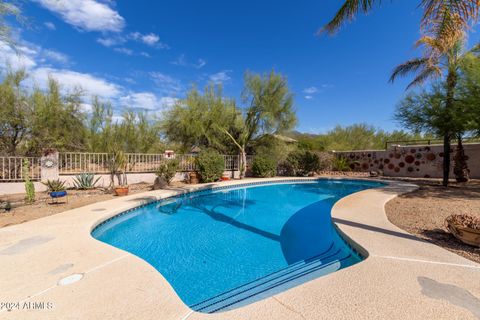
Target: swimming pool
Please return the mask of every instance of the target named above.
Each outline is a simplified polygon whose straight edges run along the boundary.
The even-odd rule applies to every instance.
[[[92,235],[97,239],[136,255],[149,263],[160,272],[171,285],[181,299],[193,310],[209,313],[223,311],[254,302],[315,278],[352,265],[364,258],[344,241],[331,222],[330,210],[335,202],[346,195],[362,190],[383,186],[382,183],[366,181],[320,179],[226,187],[191,193],[166,199],[140,207],[102,223],[92,231]]]

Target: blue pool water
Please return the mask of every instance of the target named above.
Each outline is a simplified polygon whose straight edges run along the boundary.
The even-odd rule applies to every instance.
[[[383,186],[375,182],[347,180],[314,180],[305,182],[265,184],[247,187],[226,188],[206,191],[170,198],[135,209],[98,226],[92,233],[95,238],[134,254],[148,262],[166,278],[183,301],[193,309],[202,312],[212,312],[223,311],[259,300],[312,279],[352,265],[363,260],[339,235],[331,222],[330,210],[335,202],[346,195],[365,189]]]

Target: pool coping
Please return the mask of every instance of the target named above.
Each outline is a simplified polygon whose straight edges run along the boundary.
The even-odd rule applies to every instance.
[[[250,179],[192,186],[174,190],[152,191],[98,203],[22,224],[0,229],[0,264],[2,271],[0,278],[0,302],[20,302],[26,305],[33,302],[50,302],[54,306],[40,310],[25,309],[8,311],[0,310],[0,318],[43,319],[71,318],[88,319],[121,319],[125,318],[146,319],[257,319],[271,318],[280,319],[330,318],[365,319],[377,318],[450,319],[453,311],[458,318],[474,319],[475,310],[458,302],[455,297],[463,293],[467,299],[480,298],[480,288],[471,279],[480,276],[480,265],[419,239],[392,225],[385,216],[384,204],[399,194],[413,191],[418,187],[408,183],[375,179],[333,177],[329,179],[363,180],[388,182],[386,187],[361,191],[342,198],[332,207],[332,218],[340,232],[359,250],[367,250],[367,259],[353,266],[308,282],[258,302],[230,311],[211,315],[194,312],[182,303],[168,283],[156,270],[140,258],[94,239],[90,233],[99,223],[127,210],[161,199],[192,191],[216,187],[238,186],[246,183],[306,181],[313,178],[294,178]],[[72,274],[80,274],[83,278],[79,281],[65,286],[57,285],[60,280]],[[446,289],[455,290],[456,294],[445,294]]]

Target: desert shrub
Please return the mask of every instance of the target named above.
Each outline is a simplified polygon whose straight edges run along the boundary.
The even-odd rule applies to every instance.
[[[176,173],[179,167],[179,161],[175,159],[172,159],[168,160],[163,160],[159,167],[155,172],[157,176],[163,179],[169,184],[170,184]]]
[[[340,171],[351,171],[350,164],[347,158],[342,156],[337,156],[336,158],[335,156],[332,162],[332,166],[333,170]]]
[[[254,158],[252,166],[252,172],[254,176],[259,177],[271,177],[276,175],[276,162],[272,159],[266,157],[258,156]]]
[[[320,164],[320,170],[331,170],[332,168],[333,162],[335,157],[333,153],[329,152],[317,152],[315,153],[319,156]]]
[[[225,166],[224,159],[217,151],[213,150],[203,150],[196,158],[197,171],[200,175],[201,181],[206,183],[210,182],[214,182],[219,180],[223,174]]]
[[[290,153],[287,157],[286,161],[282,164],[283,168],[287,173],[289,175],[303,176],[307,176],[312,174],[316,172],[320,169],[320,159],[318,155],[314,153],[309,151],[298,150]]]
[[[93,189],[100,179],[102,177],[97,177],[97,179],[95,179],[95,177],[94,173],[89,173],[85,172],[87,173],[82,173],[78,175],[73,179],[73,183],[76,189],[84,190]]]

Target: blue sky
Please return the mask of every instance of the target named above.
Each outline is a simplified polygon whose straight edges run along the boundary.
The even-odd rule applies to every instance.
[[[418,1],[400,1],[386,2],[368,16],[360,16],[334,36],[315,36],[316,31],[332,17],[342,1],[250,1],[212,1],[178,0],[174,1],[52,0],[34,0],[23,3],[22,10],[30,20],[30,27],[17,30],[15,34],[23,56],[19,56],[0,43],[0,62],[8,61],[14,67],[22,66],[27,69],[38,86],[44,86],[49,75],[58,79],[66,91],[81,85],[88,97],[95,94],[112,101],[118,112],[125,106],[143,108],[153,113],[159,113],[178,98],[182,98],[193,83],[201,88],[211,81],[223,84],[225,94],[239,99],[245,70],[267,72],[273,68],[287,76],[292,90],[295,94],[295,103],[299,121],[298,130],[313,133],[326,131],[338,124],[345,125],[364,122],[389,130],[398,128],[392,120],[393,109],[402,96],[409,79],[402,79],[392,85],[387,82],[390,72],[394,66],[416,55],[413,45],[418,36],[418,26],[421,13],[416,7]],[[478,41],[478,35],[472,34],[470,41]],[[85,109],[89,101],[86,97]]]

